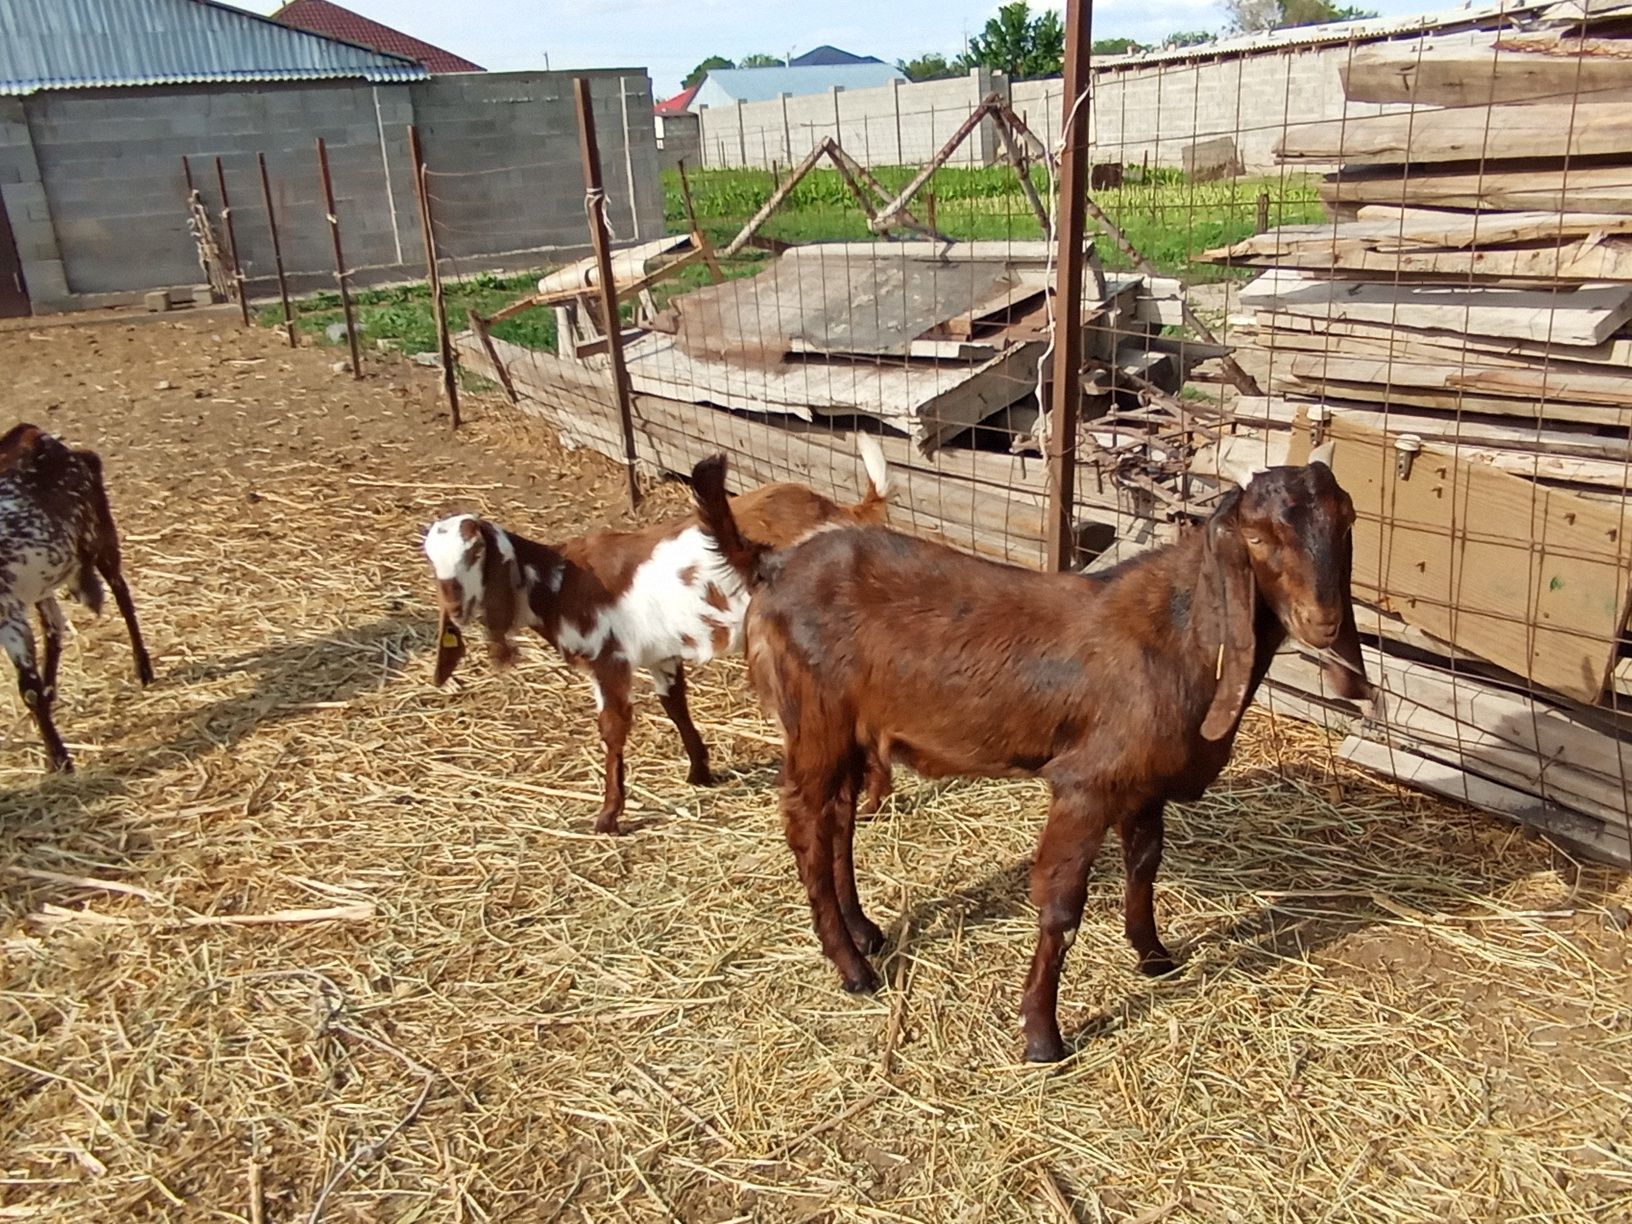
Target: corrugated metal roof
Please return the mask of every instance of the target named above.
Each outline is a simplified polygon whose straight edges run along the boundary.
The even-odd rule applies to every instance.
[[[297,30],[211,0],[0,0],[0,94],[26,94],[48,89],[210,82],[353,78],[384,82],[425,79],[429,71],[415,61]]]
[[[742,69],[717,69],[710,72],[693,100],[693,109],[703,106],[731,106],[739,99],[748,102],[772,100],[784,93],[799,95],[825,92],[835,85],[845,89],[861,89],[887,85],[890,81],[907,79],[900,71],[887,64],[869,63],[791,67],[784,66]]]
[[[1287,28],[1230,36],[1199,45],[1160,49],[1128,55],[1094,57],[1095,69],[1119,69],[1139,67],[1143,64],[1232,56],[1296,47],[1336,43],[1375,41],[1480,24],[1496,24],[1499,19],[1547,8],[1552,0],[1470,0],[1456,8],[1408,17],[1371,18]]]
[[[408,58],[424,65],[434,73],[485,72],[481,66],[463,57],[345,8],[328,0],[290,0],[270,16],[279,24]]]

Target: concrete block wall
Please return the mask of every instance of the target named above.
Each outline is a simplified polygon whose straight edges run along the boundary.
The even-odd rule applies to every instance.
[[[847,152],[865,165],[908,165],[926,161],[954,134],[983,96],[995,89],[1004,90],[1003,74],[982,70],[948,80],[847,91],[841,89],[726,107],[703,107],[699,112],[702,163],[711,168],[742,166],[765,168],[797,164],[822,137],[835,136]],[[997,145],[988,122],[956,154],[949,165],[987,165],[994,161]]]
[[[29,131],[27,114],[22,98],[0,97],[0,199],[4,204],[31,301],[55,305],[68,301],[69,290],[43,182]]]
[[[222,208],[213,165],[219,155],[226,173],[241,262],[255,292],[266,292],[275,266],[255,155],[266,154],[286,267],[298,289],[333,285],[332,245],[317,167],[315,140],[326,140],[347,262],[360,282],[423,274],[423,250],[406,127],[417,122],[438,200],[438,235],[446,256],[459,259],[586,244],[581,164],[569,73],[453,74],[410,85],[320,82],[58,91],[0,100],[0,181],[35,310],[56,310],[203,279],[187,224],[182,157],[187,156],[212,217]],[[618,239],[660,234],[663,204],[649,79],[641,69],[589,72],[612,227]]]
[[[663,233],[663,202],[650,80],[642,69],[611,69],[582,73],[547,72],[440,76],[409,86],[428,169],[441,251],[454,258],[551,246],[582,246],[587,242],[583,182],[571,78],[580,74],[589,78],[610,226],[618,240],[650,239]]]
[[[674,170],[683,159],[689,169],[701,166],[701,141],[699,116],[692,114],[681,114],[667,117],[658,117],[656,121],[658,134],[660,167],[664,170]]]
[[[1221,135],[1234,137],[1249,174],[1275,171],[1273,147],[1287,125],[1343,117],[1358,117],[1400,108],[1345,102],[1338,69],[1354,54],[1350,43],[1262,51],[1219,59],[1119,65],[1095,71],[1090,120],[1097,160],[1179,167],[1186,146]],[[702,157],[709,167],[797,162],[821,136],[837,134],[848,153],[868,165],[920,164],[933,154],[992,87],[1007,93],[1016,111],[1044,140],[1055,141],[1063,119],[1062,82],[1056,79],[1005,84],[1000,73],[983,79],[973,75],[954,79],[704,109],[700,112]],[[991,131],[983,130],[950,164],[991,165],[999,150]]]

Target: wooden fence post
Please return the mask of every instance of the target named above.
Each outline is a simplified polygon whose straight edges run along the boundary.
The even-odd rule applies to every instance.
[[[443,375],[443,384],[450,408],[452,427],[457,430],[462,422],[453,349],[447,321],[446,308],[434,231],[434,222],[421,143],[415,125],[408,125],[407,129],[427,267],[427,281],[431,294]],[[505,376],[503,380],[514,403],[514,395]],[[495,366],[503,370],[494,354]]]
[[[248,328],[251,324],[245,282],[239,257],[234,223],[227,188],[222,159],[217,155],[214,162],[222,208],[222,217],[227,243],[227,254],[230,265],[230,273],[240,309],[242,326]]]
[[[605,197],[588,78],[574,77],[574,86],[590,237],[595,254],[611,375],[624,440],[626,475],[631,507],[638,507],[641,499],[635,464],[637,457],[632,416],[631,394],[624,357],[616,288],[614,281],[605,212]]]
[[[1048,569],[1059,571],[1069,569],[1075,560],[1075,468],[1081,393],[1083,249],[1088,181],[1088,144],[1091,77],[1089,72],[1092,0],[1066,0],[1064,100],[1065,114],[1056,208],[1056,279],[1053,305],[1053,352],[1048,434],[1049,504],[1046,520]]]
[[[291,348],[297,347],[297,337],[281,248],[281,241],[275,213],[266,160],[264,153],[258,153],[257,158],[260,178],[282,307],[288,341]]]
[[[319,136],[316,140],[316,150],[325,205],[331,233],[337,281],[350,348],[354,378],[362,379],[360,350],[342,246],[340,223],[336,209],[325,140]]]

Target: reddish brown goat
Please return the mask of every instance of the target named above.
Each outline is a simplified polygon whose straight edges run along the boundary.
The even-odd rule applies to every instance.
[[[501,667],[515,659],[511,633],[531,628],[592,679],[605,755],[604,801],[594,825],[598,832],[616,833],[625,803],[624,746],[632,720],[631,691],[634,668],[647,668],[688,755],[691,783],[706,786],[711,780],[707,750],[688,712],[684,665],[739,651],[748,591],[694,515],[634,531],[595,531],[555,546],[538,543],[467,514],[433,523],[424,546],[438,579],[441,619],[435,681],[439,686],[453,673],[465,650],[461,626],[480,619],[487,627],[490,658]],[[773,483],[731,499],[732,510],[754,537],[788,547],[825,528],[883,523],[887,513],[887,475],[881,450],[869,437],[860,443],[872,487],[857,504],[843,507],[799,483]],[[879,800],[888,789],[889,771],[881,768],[869,780],[869,791]]]
[[[71,772],[71,759],[51,716],[58,668],[68,625],[55,596],[62,588],[97,614],[103,606],[103,579],[112,591],[129,633],[139,680],[144,686],[153,680],[153,672],[122,570],[118,536],[104,485],[100,458],[90,450],[72,448],[32,424],[19,424],[0,437],[0,644],[15,665],[20,691],[42,735],[50,770]],[[37,666],[34,637],[28,617],[31,608],[40,614],[45,644],[43,666]]]
[[[1057,1022],[1057,992],[1063,960],[1082,919],[1088,871],[1108,829],[1121,836],[1126,872],[1125,931],[1145,974],[1167,974],[1174,963],[1158,936],[1152,904],[1167,802],[1197,799],[1226,764],[1244,708],[1288,633],[1326,654],[1329,678],[1340,695],[1358,700],[1369,696],[1350,597],[1352,503],[1324,462],[1270,469],[1229,494],[1207,523],[1171,544],[1096,575],[1035,573],[875,527],[834,531],[776,555],[742,539],[712,481],[703,514],[731,561],[757,586],[744,627],[751,674],[766,709],[782,723],[785,747],[780,809],[822,946],[850,991],[872,991],[879,980],[864,955],[882,950],[884,935],[861,909],[852,862],[855,798],[866,757],[905,763],[926,776],[1041,776],[1051,784],[1052,802],[1031,875],[1041,930],[1020,1007],[1028,1059],[1053,1062],[1066,1053]]]

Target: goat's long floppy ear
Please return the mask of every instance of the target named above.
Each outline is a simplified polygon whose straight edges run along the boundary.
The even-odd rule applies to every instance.
[[[500,547],[495,526],[482,519],[480,526],[484,540],[483,573],[483,618],[488,634],[488,653],[490,661],[498,668],[509,666],[516,660],[518,652],[509,637],[518,620],[517,600],[522,597],[520,589],[521,575],[513,554]]]
[[[1242,713],[1249,693],[1256,645],[1254,631],[1256,591],[1250,556],[1240,535],[1238,518],[1239,494],[1231,495],[1203,528],[1208,533],[1202,563],[1201,592],[1216,610],[1216,688],[1200,730],[1207,740],[1220,740],[1231,732]]]
[[[1336,694],[1351,701],[1366,702],[1374,696],[1374,690],[1365,673],[1351,593],[1352,551],[1352,534],[1345,534],[1338,552],[1337,563],[1340,567],[1339,581],[1343,610],[1339,631],[1329,650],[1348,666],[1330,662],[1322,665],[1326,681]]]
[[[465,643],[461,630],[445,609],[441,612],[438,628],[438,646],[434,676],[435,685],[441,687],[455,670],[465,653]]]

